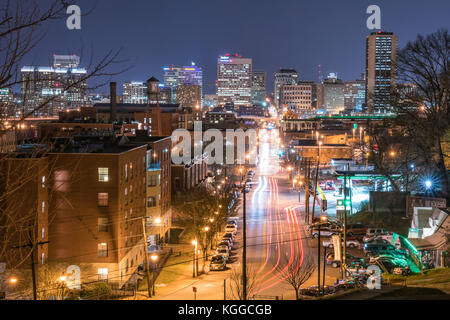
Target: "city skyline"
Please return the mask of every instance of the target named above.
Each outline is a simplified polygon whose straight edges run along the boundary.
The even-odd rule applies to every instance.
[[[240,13],[233,13],[232,9],[215,2],[195,1],[188,4],[178,1],[156,5],[152,3],[133,1],[143,9],[138,12],[120,1],[97,1],[94,10],[88,15],[82,17],[81,31],[68,30],[60,21],[53,22],[44,39],[32,53],[24,58],[24,64],[46,65],[52,54],[80,54],[81,44],[92,47],[96,56],[107,50],[123,46],[122,58],[130,60],[125,64],[133,68],[117,76],[118,83],[130,81],[143,81],[151,74],[162,80],[164,65],[188,65],[193,61],[203,69],[204,87],[202,91],[206,94],[215,93],[215,82],[217,78],[216,62],[219,55],[238,53],[253,60],[253,68],[267,71],[267,92],[273,92],[273,74],[281,68],[294,68],[299,72],[301,80],[312,80],[318,83],[318,64],[322,64],[322,74],[337,72],[340,78],[346,81],[358,79],[365,68],[365,40],[372,30],[368,30],[365,23],[368,16],[365,11],[370,1],[353,1],[343,4],[331,2],[300,4],[293,1],[284,1],[275,4],[265,1],[242,3]],[[398,36],[400,49],[419,33],[424,34],[449,25],[445,8],[448,4],[423,3],[418,1],[379,4],[382,13],[381,26],[383,31],[393,32]],[[156,41],[142,41],[142,33],[138,31],[129,36],[129,30],[152,30]],[[108,23],[108,15],[126,20],[126,25]],[[87,1],[78,1],[82,10],[87,11],[93,6]],[[334,33],[327,32],[336,25],[341,27]],[[415,21],[413,29],[410,24],[403,24],[404,20]],[[81,60],[81,66],[89,63],[84,55]],[[231,16],[231,24],[221,21]],[[103,86],[98,92],[107,92],[107,86]],[[216,17],[217,10],[221,10],[223,17]],[[262,28],[245,27],[254,23]],[[246,22],[242,21],[242,15],[246,15]],[[153,21],[155,26],[143,22]],[[184,50],[174,50],[180,46]],[[272,21],[269,28],[268,19]],[[129,17],[132,12],[135,18]]]

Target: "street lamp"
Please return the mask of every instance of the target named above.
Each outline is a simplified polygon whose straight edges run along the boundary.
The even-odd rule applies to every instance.
[[[197,248],[198,244],[197,240],[192,240],[192,244],[194,247],[193,265],[193,276],[195,279],[196,275],[196,262]]]
[[[14,276],[13,276],[8,279],[10,280],[8,280],[11,285],[15,285],[17,283],[18,279]]]
[[[155,294],[155,285],[157,269],[157,262],[158,258],[159,258],[157,254],[152,254],[151,257],[152,262],[156,265],[155,266],[153,273],[152,290],[153,297]]]
[[[155,219],[155,224],[159,225],[159,244],[161,247],[162,241],[162,219],[159,217]]]
[[[426,189],[430,189],[432,186],[432,181],[429,179],[428,178],[425,182],[425,185]]]
[[[320,227],[322,223],[326,223],[328,219],[328,217],[324,215],[322,215],[318,224],[318,270],[318,294],[320,294],[320,265],[321,253],[320,255],[321,249],[321,229]],[[326,263],[325,260],[324,263]]]

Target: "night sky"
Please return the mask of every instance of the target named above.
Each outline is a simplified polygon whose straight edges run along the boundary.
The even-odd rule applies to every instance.
[[[372,30],[366,29],[366,8],[372,4],[380,5],[382,29],[397,34],[400,48],[419,33],[426,34],[441,28],[450,28],[450,0],[420,0],[371,1],[359,0],[243,0],[237,1],[211,0],[83,0],[78,2],[83,14],[92,9],[88,16],[82,17],[82,30],[67,30],[64,20],[51,22],[45,37],[36,49],[25,58],[24,63],[38,65],[50,65],[52,53],[64,54],[73,53],[80,54],[83,47],[82,63],[88,63],[88,54],[93,47],[95,57],[99,58],[110,49],[123,47],[122,58],[130,60],[121,66],[113,66],[114,71],[132,65],[132,69],[115,77],[119,89],[124,81],[145,80],[153,75],[162,80],[162,67],[173,64],[177,66],[189,65],[192,60],[204,69],[204,93],[214,93],[218,55],[226,53],[237,53],[253,59],[253,68],[266,70],[268,91],[273,90],[273,73],[281,67],[294,68],[300,73],[300,79],[317,81],[318,73],[317,65],[322,64],[322,73],[337,72],[340,79],[349,80],[359,78],[365,67],[365,38]],[[104,86],[99,92],[108,92]]]

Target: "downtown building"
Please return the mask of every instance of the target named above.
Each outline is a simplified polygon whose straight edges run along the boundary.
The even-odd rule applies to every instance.
[[[148,100],[147,93],[147,83],[140,81],[133,81],[131,82],[125,82],[123,85],[123,89],[122,100],[124,104],[146,104]],[[154,104],[158,102],[166,104],[172,104],[172,89],[163,85],[165,84],[159,84],[159,92],[158,101],[155,100],[157,99],[153,99],[149,102]]]
[[[33,116],[56,116],[61,111],[79,108],[87,105],[88,101],[86,76],[87,78],[87,70],[79,67],[79,56],[54,55],[54,62],[52,67],[43,67],[25,66],[21,68],[21,92],[23,107],[25,113],[31,112],[36,108],[48,102],[43,108],[34,112]]]
[[[275,73],[274,78],[275,76],[274,89],[274,95],[275,103],[276,107],[280,110],[281,107],[280,102],[280,96],[281,86],[284,85],[293,85],[297,84],[298,80],[298,74],[296,70],[292,69],[281,69]]]
[[[217,74],[217,91],[218,105],[224,106],[226,104],[234,104],[234,106],[252,106],[252,59],[248,58],[243,58],[239,55],[227,55],[218,57]]]
[[[344,84],[344,107],[346,113],[363,113],[363,107],[365,103],[365,96],[366,92],[365,79],[364,78],[353,81],[346,81]]]
[[[322,109],[328,114],[337,114],[344,111],[344,84],[342,80],[338,79],[336,73],[330,73],[327,78],[323,80],[321,84],[317,85],[317,102],[318,108]]]
[[[255,105],[262,106],[266,105],[266,101],[265,100],[267,96],[266,85],[266,72],[262,70],[254,70],[252,74],[252,104]]]
[[[368,113],[373,114],[384,114],[393,112],[390,104],[391,96],[391,91],[396,83],[396,70],[397,36],[390,32],[377,31],[370,34],[366,40],[366,95],[365,99]]]
[[[200,87],[200,96],[202,96],[203,84],[203,73],[202,68],[197,66],[193,62],[191,66],[177,67],[172,66],[163,68],[164,72],[164,84],[162,87],[166,88],[170,88],[171,92],[171,101],[177,101],[177,87],[180,85],[194,85]]]
[[[298,118],[300,118],[311,115],[313,112],[313,95],[314,81],[301,81],[296,84],[285,84],[280,87],[280,108],[282,108],[283,112],[288,112],[295,115]]]

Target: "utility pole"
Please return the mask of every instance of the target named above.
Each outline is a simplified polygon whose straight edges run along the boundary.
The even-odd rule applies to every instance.
[[[309,200],[310,194],[309,196],[310,182],[310,160],[306,160],[305,163],[305,222],[307,223],[309,220]]]
[[[144,236],[144,244],[146,259],[146,272],[147,276],[148,296],[151,297],[152,297],[152,290],[150,274],[150,266],[148,248],[146,231],[145,218],[144,216],[142,219],[143,232]]]
[[[33,300],[37,300],[37,286],[36,275],[35,264],[36,266],[35,257],[35,250],[37,245],[49,244],[49,241],[42,241],[34,243],[33,238],[32,230],[33,226],[29,226],[29,243],[25,245],[19,246],[13,246],[14,249],[23,248],[27,247],[31,248],[30,260],[31,264],[32,281],[33,293]]]
[[[321,250],[321,230],[320,225],[321,227],[321,221],[319,221],[318,226],[318,265],[317,269],[318,279],[318,294],[320,295],[321,282],[320,281],[320,266],[321,254],[320,256]]]
[[[224,279],[224,300],[226,300],[226,279]]]
[[[326,247],[324,247],[323,262],[323,274],[322,281],[323,285],[322,287],[323,291],[323,295],[325,295],[325,280],[326,264]]]
[[[247,184],[245,183],[244,183],[243,194],[243,253],[242,274],[243,296],[243,300],[247,300],[247,279],[246,258],[246,188]]]

